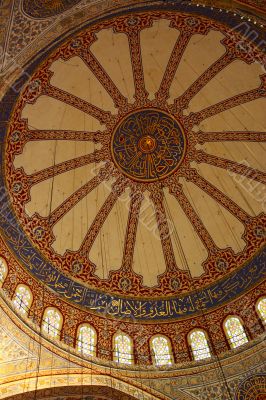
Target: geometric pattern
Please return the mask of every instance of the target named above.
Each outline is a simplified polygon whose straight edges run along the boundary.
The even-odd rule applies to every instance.
[[[260,299],[257,304],[257,310],[260,317],[263,323],[266,323],[266,299],[265,297],[261,299]]]
[[[125,287],[126,287],[128,282],[131,283],[129,278],[129,282],[127,279],[128,279],[127,277],[124,281],[125,283]],[[77,268],[78,270],[79,266],[77,263]],[[255,396],[254,392],[253,395],[254,396]],[[259,397],[258,397],[259,399],[261,398]],[[146,143],[147,145],[147,142]],[[148,144],[149,146],[149,143]]]
[[[226,333],[228,337],[232,348],[236,348],[248,342],[248,340],[246,334],[242,325],[238,317],[228,317],[224,325],[225,327]]]
[[[189,334],[189,339],[193,354],[195,360],[199,360],[211,357],[210,351],[206,337],[206,335],[204,331],[199,330],[195,330]]]
[[[227,34],[225,26],[202,17],[164,12],[163,17],[171,24],[171,28],[181,32],[167,61],[163,77],[153,100],[146,89],[140,38],[143,31],[149,29],[162,18],[162,12],[144,12],[133,17],[123,16],[97,24],[69,39],[53,53],[44,58],[42,66],[36,66],[36,70],[21,92],[10,119],[5,157],[5,167],[7,187],[14,209],[20,226],[26,227],[23,249],[15,244],[10,245],[14,252],[24,252],[21,262],[36,272],[36,277],[75,303],[90,307],[98,311],[112,300],[111,314],[117,315],[117,308],[126,314],[135,307],[130,299],[125,301],[121,310],[120,298],[111,297],[118,295],[147,296],[153,299],[163,296],[183,295],[190,290],[192,282],[189,273],[180,267],[174,250],[177,240],[170,232],[163,193],[166,188],[192,226],[207,256],[202,265],[204,273],[192,281],[196,289],[205,288],[219,280],[219,289],[216,285],[207,293],[213,297],[206,300],[205,292],[200,300],[207,307],[219,304],[220,298],[225,302],[248,288],[250,273],[257,275],[259,281],[263,276],[263,267],[258,267],[259,261],[252,265],[248,263],[265,243],[264,214],[251,216],[225,193],[199,174],[191,163],[211,165],[234,174],[240,174],[260,183],[265,183],[265,176],[261,171],[240,163],[208,154],[196,147],[205,143],[253,141],[260,143],[265,140],[265,132],[197,132],[192,131],[193,126],[226,110],[265,97],[265,78],[262,74],[258,87],[209,106],[199,111],[186,114],[186,110],[190,102],[216,75],[235,61],[241,61],[249,65],[254,61],[247,52],[241,51]],[[168,116],[179,125],[175,137],[181,144],[180,149],[170,136],[171,148],[168,166],[159,165],[159,171],[168,170],[152,182],[149,168],[145,169],[144,181],[138,181],[136,177],[143,168],[139,166],[127,174],[122,165],[123,158],[127,159],[124,149],[113,155],[119,147],[116,136],[128,118],[143,113],[147,115],[152,111]],[[158,284],[152,287],[144,286],[141,274],[134,272],[133,261],[140,213],[145,191],[155,210],[156,222],[166,270],[158,276]],[[194,35],[206,35],[211,31],[223,32],[225,38],[221,41],[226,52],[201,74],[192,85],[170,104],[169,99],[171,86],[187,45]],[[55,239],[54,228],[88,194],[98,190],[99,186],[110,178],[114,181],[111,192],[90,225],[78,250],[67,249],[63,255],[52,250]],[[115,266],[106,279],[101,279],[97,273],[98,265],[89,257],[106,221],[120,198],[127,189],[131,192],[129,210],[124,239],[121,264]],[[215,241],[203,222],[183,186],[183,179],[195,185],[242,224],[244,231],[241,239],[245,245],[241,251],[235,252],[230,247],[222,248]],[[24,108],[33,106],[45,96],[73,107],[98,120],[105,129],[101,131],[85,132],[72,130],[32,129],[22,115]],[[66,62],[75,58],[80,57],[111,97],[117,112],[102,109],[53,84],[53,74],[49,68],[60,58]],[[96,34],[107,29],[125,36],[130,50],[132,72],[135,91],[133,100],[127,99],[91,51],[83,51],[97,42]],[[104,163],[94,178],[86,182],[68,197],[45,218],[36,212],[31,216],[25,211],[34,187],[60,175],[93,163]],[[22,168],[15,168],[14,159],[25,151],[27,143],[67,140],[98,143],[101,149],[29,174]],[[148,319],[153,318],[183,315],[183,309],[189,313],[198,311],[201,306],[197,297],[171,301],[170,307],[164,300],[154,309],[151,301],[147,301],[139,313]],[[158,147],[150,133],[137,142],[146,158]],[[109,298],[94,297],[96,288],[111,294]],[[261,56],[259,50],[254,47],[253,57],[259,61]],[[237,282],[232,290],[228,289],[233,281]],[[235,274],[243,274],[243,283]],[[158,160],[164,160],[160,149]],[[160,144],[168,148],[167,141]],[[254,273],[255,265],[260,274]],[[132,160],[132,153],[127,160]]]
[[[42,19],[49,18],[59,14],[63,13],[74,6],[80,2],[80,0],[23,0],[22,10],[29,16],[33,18]]]
[[[132,341],[130,337],[122,333],[117,333],[119,334],[115,335],[114,342],[114,360],[119,363],[124,364],[132,364],[133,359],[132,355],[133,351],[132,346]]]
[[[178,123],[169,115],[161,111],[157,110],[144,109],[128,116],[121,122],[119,126],[114,132],[111,145],[114,161],[118,167],[128,176],[135,180],[146,182],[152,182],[164,178],[174,172],[182,160],[184,151],[184,137]]]
[[[156,366],[172,365],[172,359],[169,340],[166,338],[162,336],[157,336],[151,339],[151,350],[154,357],[154,362]]]
[[[32,296],[29,289],[25,286],[21,285],[19,285],[16,290],[14,300],[13,298],[13,303],[15,307],[17,310],[18,311],[24,314],[25,314],[28,312],[31,300],[32,300]]]
[[[79,327],[78,332],[77,343],[77,347],[78,351],[82,353],[82,355],[87,355],[91,356],[95,355],[96,339],[96,334],[95,329],[88,325],[83,325]]]
[[[264,400],[266,397],[266,375],[264,374],[258,374],[247,378],[241,383],[239,387],[235,396],[235,400]]]
[[[59,313],[56,309],[51,308],[45,310],[44,316],[42,324],[42,328],[43,332],[47,333],[48,336],[53,337],[55,338],[59,336],[60,332],[60,326],[62,326],[62,318]]]
[[[1,257],[0,259],[0,282],[1,284],[4,280],[7,274],[7,267],[5,262]]]
[[[22,400],[33,399],[33,396],[37,394],[39,400],[47,399],[47,396],[53,396],[55,400],[82,400],[110,400],[108,399],[117,400],[136,400],[137,397],[133,396],[113,387],[93,385],[94,386],[87,385],[82,386],[70,386],[50,388],[30,392],[26,392],[6,398],[6,400]],[[143,397],[143,399],[151,399],[151,397]],[[139,393],[136,395],[141,396]],[[129,390],[128,388],[125,389]]]

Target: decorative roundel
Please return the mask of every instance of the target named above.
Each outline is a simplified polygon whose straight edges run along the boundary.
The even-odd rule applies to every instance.
[[[185,150],[185,138],[182,130],[176,119],[167,113],[160,110],[152,109],[146,109],[132,113],[124,118],[124,119],[115,130],[112,139],[112,153],[114,161],[117,166],[124,174],[133,179],[144,182],[150,182],[165,178],[176,170],[182,160]]]
[[[265,75],[260,64],[264,54],[251,42],[246,52],[240,34],[219,22],[214,10],[217,20],[203,15],[188,12],[167,3],[163,8],[125,12],[90,23],[38,55],[0,104],[0,147],[4,173],[0,175],[1,196],[0,201],[0,225],[6,244],[20,263],[31,275],[68,301],[94,312],[145,320],[184,318],[209,308],[220,307],[261,282],[266,275],[263,248],[265,241],[265,201],[263,197],[266,179],[263,169],[265,133]],[[43,1],[23,2],[39,10]],[[70,6],[70,1],[62,1],[65,10]]]
[[[266,374],[257,374],[251,376],[247,378],[240,384],[238,389],[235,395],[235,400],[264,400],[266,397]]]

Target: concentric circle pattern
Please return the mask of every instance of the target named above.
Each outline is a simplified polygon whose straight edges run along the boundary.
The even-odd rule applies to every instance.
[[[129,115],[120,123],[114,134],[112,141],[112,149],[114,161],[118,168],[130,178],[145,182],[157,181],[166,177],[174,172],[177,168],[184,155],[185,140],[181,130],[177,122],[167,113],[157,110],[145,109]]]
[[[10,115],[5,141],[5,185],[13,203],[9,213],[19,222],[19,231],[8,239],[17,259],[37,278],[68,300],[96,311],[101,311],[102,293],[113,297],[114,315],[126,297],[150,298],[141,305],[127,306],[126,314],[135,309],[139,318],[179,317],[199,309],[199,298],[189,296],[197,289],[203,290],[201,300],[205,308],[216,306],[249,289],[255,278],[259,281],[263,275],[261,250],[265,242],[265,205],[262,198],[266,178],[262,163],[265,138],[265,74],[261,66],[261,53],[251,42],[248,53],[238,44],[241,39],[238,33],[209,18],[171,11],[156,10],[120,15],[86,27],[39,59],[29,80],[17,98]],[[162,301],[177,295],[179,299],[169,307]],[[16,237],[23,246],[14,243]]]

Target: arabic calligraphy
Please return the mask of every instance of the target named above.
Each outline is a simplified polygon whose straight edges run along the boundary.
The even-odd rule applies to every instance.
[[[115,131],[112,140],[112,153],[114,161],[119,169],[127,176],[136,180],[146,182],[150,182],[164,178],[175,171],[182,161],[185,151],[185,137],[179,123],[170,115],[160,110],[149,109],[135,112],[126,117],[119,125]]]
[[[257,255],[252,261],[248,263],[241,269],[235,272],[226,278],[200,291],[179,297],[165,300],[156,299],[146,300],[141,300],[126,298],[100,293],[96,290],[90,289],[77,282],[59,272],[53,265],[45,260],[32,245],[27,237],[26,237],[18,224],[10,224],[11,209],[7,213],[7,205],[0,201],[0,221],[1,233],[5,241],[21,263],[39,280],[60,295],[78,305],[85,307],[89,310],[107,316],[125,318],[133,318],[137,320],[159,320],[183,318],[185,316],[191,316],[203,310],[219,306],[231,300],[260,282],[266,277],[266,269],[265,256],[266,250]]]
[[[266,374],[256,374],[247,378],[242,382],[241,382],[237,390],[235,397],[236,400],[240,400],[265,399],[266,391]]]

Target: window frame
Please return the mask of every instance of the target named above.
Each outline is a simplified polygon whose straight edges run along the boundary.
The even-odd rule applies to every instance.
[[[76,336],[76,345],[75,347],[79,354],[83,356],[90,357],[95,357],[97,353],[97,343],[98,337],[96,329],[90,324],[85,322],[78,325]],[[82,351],[78,348],[80,340],[79,339],[80,329],[84,327],[87,327],[91,329],[94,333],[94,341],[92,345],[93,349],[93,350],[92,354],[87,354]]]
[[[1,261],[4,266],[4,267],[3,279],[1,280],[0,278],[0,288],[2,287],[4,283],[8,273],[8,266],[6,261],[5,258],[0,255],[0,263]]]
[[[193,360],[198,362],[201,361],[207,360],[212,358],[212,353],[208,335],[206,331],[204,329],[200,328],[195,328],[191,330],[190,331],[187,335],[187,341],[191,352],[191,356]],[[199,332],[204,334],[205,339],[207,343],[207,350],[210,355],[207,357],[197,359],[194,353],[192,346],[192,342],[191,335],[195,332]],[[201,350],[205,350],[205,347],[204,349]]]
[[[161,368],[169,366],[172,366],[174,363],[173,347],[170,338],[165,335],[161,334],[156,334],[151,337],[149,341],[150,343],[150,351],[153,365],[157,367],[157,368]],[[166,339],[169,351],[170,363],[166,363],[162,365],[158,364],[156,361],[156,355],[153,346],[153,340],[157,338],[162,338]]]
[[[227,340],[228,345],[231,350],[234,350],[239,348],[249,343],[249,336],[246,331],[245,326],[242,319],[237,315],[228,315],[223,321],[223,330]],[[226,326],[226,322],[232,318],[236,318],[240,323],[242,327],[244,335],[245,335],[247,340],[246,342],[236,346],[233,346],[233,344],[236,341],[232,342],[232,341],[228,334]]]
[[[33,295],[31,290],[29,286],[22,283],[17,285],[13,295],[12,303],[15,308],[17,312],[23,315],[28,316],[33,300]],[[17,292],[19,288],[24,288],[29,292],[30,298],[29,303],[27,306],[20,298],[19,306],[16,306],[15,301],[17,299],[19,299]]]
[[[45,308],[42,316],[41,328],[41,332],[45,334],[48,338],[53,339],[60,340],[63,326],[64,320],[63,316],[60,310],[56,307],[52,306],[49,306]],[[47,314],[49,310],[54,310],[59,314],[60,318],[59,329],[58,329],[54,327],[52,328],[57,330],[57,334],[56,336],[49,334],[49,332],[44,329],[44,324],[48,325],[45,321],[46,314]]]
[[[112,358],[117,364],[125,366],[129,366],[134,364],[134,343],[132,338],[126,333],[122,331],[117,331],[113,336],[113,356]],[[126,363],[119,361],[119,356],[117,356],[116,347],[116,338],[121,335],[126,337],[130,340],[131,352],[130,354],[129,352],[131,362],[130,363]]]
[[[255,309],[258,317],[263,326],[266,325],[266,317],[265,315],[265,320],[263,317],[258,307],[260,302],[264,300],[266,301],[266,296],[260,296],[257,300],[255,305]]]

